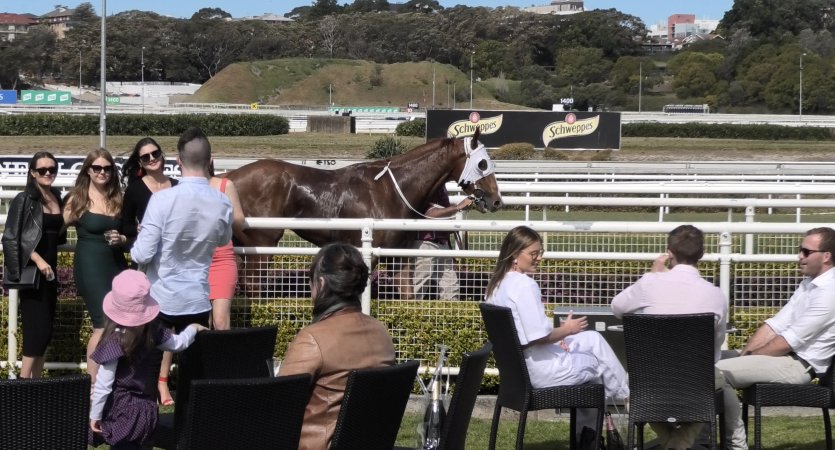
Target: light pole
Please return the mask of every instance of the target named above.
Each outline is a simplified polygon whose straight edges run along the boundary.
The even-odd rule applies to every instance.
[[[79,96],[81,95],[82,85],[82,49],[80,46],[78,50],[79,52]]]
[[[106,148],[106,64],[106,0],[102,0],[101,23],[101,38],[100,43],[101,47],[100,76],[100,92],[101,96],[100,119],[100,148]]]
[[[639,114],[642,110],[642,102],[641,104],[642,98],[642,62],[639,62],[639,88],[638,109]]]
[[[803,57],[807,54],[802,52],[799,58],[799,120],[803,121],[802,120],[803,102],[802,104],[803,94]]]
[[[473,59],[475,52],[476,51],[472,51],[471,53],[470,66],[470,108],[472,111],[473,107]]]
[[[145,95],[144,74],[144,52],[145,48],[144,45],[141,49],[141,91],[142,111],[143,115],[145,111],[145,100],[144,93]]]

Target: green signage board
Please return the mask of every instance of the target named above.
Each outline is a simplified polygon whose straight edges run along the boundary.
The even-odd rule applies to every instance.
[[[120,97],[108,96],[106,98],[106,102],[109,106],[110,105],[120,104]]]
[[[22,90],[20,96],[20,103],[25,104],[56,105],[68,105],[72,104],[72,100],[70,92],[64,91],[27,90]]]

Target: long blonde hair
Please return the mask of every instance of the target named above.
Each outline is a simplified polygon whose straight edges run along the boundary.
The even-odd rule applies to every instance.
[[[70,213],[70,218],[69,223],[73,223],[78,220],[83,213],[89,210],[90,202],[88,191],[92,182],[90,177],[89,170],[94,161],[99,158],[104,158],[113,166],[110,178],[105,187],[105,199],[108,213],[120,214],[122,207],[122,194],[119,181],[119,174],[112,155],[105,148],[100,148],[90,152],[85,159],[80,169],[73,188],[68,195],[67,203]]]
[[[526,248],[536,243],[542,243],[542,238],[536,231],[526,226],[520,226],[510,230],[503,241],[495,268],[486,289],[485,299],[488,299],[498,287],[503,279],[506,273],[512,269],[514,263],[514,259]]]

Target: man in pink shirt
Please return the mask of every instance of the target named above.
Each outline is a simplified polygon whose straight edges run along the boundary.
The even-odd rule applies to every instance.
[[[655,259],[650,271],[642,276],[638,281],[614,297],[612,304],[613,313],[617,317],[632,313],[645,314],[684,314],[713,313],[715,317],[715,333],[714,346],[715,362],[720,359],[728,321],[728,302],[722,291],[712,283],[702,278],[696,266],[704,253],[704,237],[702,231],[691,225],[682,225],[670,231],[667,241],[667,251]],[[691,448],[703,424],[693,424],[675,425],[663,423],[650,424],[658,436],[663,449]],[[735,391],[726,385],[722,376],[717,372],[717,389],[724,388],[726,403],[726,417],[733,417],[740,406]],[[737,443],[733,448],[741,448],[745,441],[744,433],[736,433],[740,436],[727,436],[726,441]]]

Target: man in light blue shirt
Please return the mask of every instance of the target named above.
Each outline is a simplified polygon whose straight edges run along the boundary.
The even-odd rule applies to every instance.
[[[157,192],[152,196],[145,213],[137,239],[131,251],[133,261],[146,267],[147,274],[152,284],[151,294],[160,304],[160,319],[179,332],[191,323],[208,324],[211,308],[209,297],[208,274],[215,248],[225,244],[231,239],[232,207],[227,196],[209,186],[208,180],[211,157],[211,146],[205,134],[199,128],[190,128],[180,138],[178,144],[178,162],[181,168],[182,178],[177,186]]]

